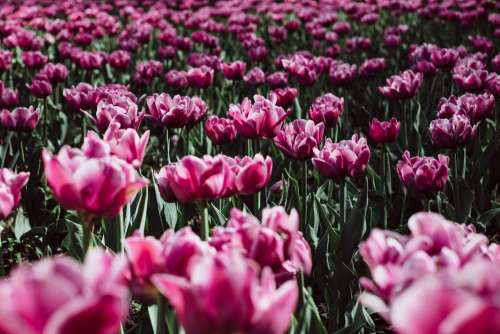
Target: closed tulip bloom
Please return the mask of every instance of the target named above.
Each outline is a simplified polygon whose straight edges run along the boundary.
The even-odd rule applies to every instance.
[[[192,97],[176,95],[173,98],[169,95],[165,93],[155,94],[152,96],[147,97],[146,101],[149,111],[148,116],[156,122],[163,124],[170,128],[174,128],[191,127],[202,119],[207,113],[208,109],[204,101],[198,97]]]
[[[146,131],[142,136],[139,136],[136,130],[128,128],[129,129],[120,129],[120,123],[112,122],[104,134],[103,138],[110,146],[110,153],[115,156],[116,156],[130,164],[137,169],[141,167],[149,140],[150,132]]]
[[[449,158],[445,155],[438,155],[438,159],[431,157],[411,157],[409,152],[405,151],[403,155],[403,159],[398,162],[397,167],[398,175],[402,183],[406,188],[419,194],[433,193],[442,190],[448,181],[448,168]]]
[[[297,119],[286,125],[282,129],[274,139],[276,146],[286,155],[292,158],[301,160],[310,158],[313,153],[313,149],[318,147],[321,143],[323,139],[324,127],[323,123],[316,124],[310,120]]]
[[[499,73],[500,73],[500,54],[499,52],[496,56],[491,59],[491,66],[493,71]],[[1,59],[0,61],[1,64]],[[0,57],[1,58],[1,55]]]
[[[177,201],[183,203],[207,200],[213,200],[229,196],[234,193],[234,173],[229,165],[223,156],[219,155],[214,157],[206,156],[200,158],[193,156],[185,156],[177,162],[164,166],[156,176],[162,198],[168,202]]]
[[[338,120],[342,113],[344,108],[344,98],[339,98],[334,95],[328,92],[327,94],[317,97],[314,102],[309,109],[309,117],[316,123],[324,123],[326,127],[333,127],[337,124]]]
[[[17,106],[19,102],[19,96],[18,91],[14,90],[15,89],[8,88],[3,85],[3,82],[0,81],[0,107],[5,108],[9,108]]]
[[[423,79],[423,75],[420,73],[416,73],[411,70],[406,70],[400,74],[392,76],[386,80],[386,86],[379,87],[379,92],[384,96],[392,100],[405,99],[415,96],[422,83]]]
[[[448,119],[436,119],[431,122],[429,130],[431,134],[432,141],[435,146],[441,148],[453,148],[460,145],[466,145],[473,137],[474,139],[478,124],[472,126],[468,117],[461,115],[455,115]]]
[[[370,58],[372,59],[368,59],[362,63],[359,69],[359,74],[363,76],[368,76],[373,75],[384,70],[385,66],[385,59],[383,58]]]
[[[92,94],[93,94],[95,88],[91,85],[84,82],[82,82],[70,88],[65,88],[63,91],[63,95],[66,101],[70,107],[73,111],[78,111],[87,109],[91,107]]]
[[[69,73],[68,69],[67,68],[64,64],[59,64],[47,63],[40,71],[37,75],[38,76],[44,76],[53,84],[59,83],[64,81],[67,77]]]
[[[137,129],[144,118],[145,113],[143,112],[139,113],[137,104],[128,97],[114,95],[102,100],[97,105],[96,116],[92,118],[97,127],[101,132],[105,132],[109,125],[113,122],[119,123],[121,128],[130,128]]]
[[[204,127],[206,133],[208,137],[214,144],[218,145],[227,142],[233,141],[237,135],[237,131],[233,121],[229,119],[225,118],[221,118],[217,116],[210,116],[206,121]]]
[[[365,173],[370,157],[370,150],[365,138],[359,138],[357,134],[354,134],[351,140],[343,140],[337,143],[333,143],[330,139],[327,139],[324,147],[320,150],[316,148],[313,149],[314,156],[312,159],[312,163],[320,173],[329,178],[334,179],[348,177],[356,177]]]
[[[332,64],[329,70],[328,75],[330,81],[333,85],[342,86],[347,85],[353,81],[357,75],[357,66],[353,64],[352,65],[344,62],[339,61]]]
[[[454,49],[444,48],[440,48],[436,50],[433,50],[430,57],[432,62],[436,67],[441,68],[450,68],[454,66],[459,56],[459,55],[458,51]]]
[[[19,205],[21,198],[21,191],[23,187],[27,184],[29,177],[30,173],[26,172],[15,173],[9,169],[5,168],[0,168],[0,220],[7,218],[15,208]]]
[[[45,149],[42,154],[47,182],[55,197],[64,208],[96,216],[114,217],[120,212],[122,208],[132,200],[137,192],[148,184],[148,180],[138,175],[137,171],[128,163],[110,154],[111,148],[106,142],[92,136],[86,138],[82,150],[64,146],[57,155],[52,155]]]
[[[118,50],[111,53],[108,58],[109,63],[112,67],[116,69],[123,70],[127,68],[130,63],[131,59],[130,53],[126,51],[122,50]]]
[[[486,83],[486,90],[490,93],[492,94],[496,97],[500,97],[500,74],[494,73],[490,73],[487,78]]]
[[[0,323],[0,332],[6,334],[45,334],[49,333],[60,334],[81,333],[112,334],[117,332],[128,314],[129,294],[124,280],[125,264],[123,257],[112,255],[101,250],[91,250],[83,265],[68,256],[60,256],[42,259],[30,266],[22,265],[15,269],[8,278],[0,281],[0,318],[10,320]]]
[[[266,79],[264,71],[260,68],[259,67],[255,67],[250,70],[243,76],[243,80],[247,85],[254,86],[258,86],[264,84]]]
[[[39,98],[45,98],[51,95],[53,91],[51,83],[50,83],[46,77],[42,77],[44,78],[35,78],[32,82],[30,86],[28,86],[32,95]]]
[[[481,61],[474,58],[468,57],[470,58],[465,58],[458,61],[453,68],[452,72],[452,76],[455,83],[462,89],[468,92],[472,92],[477,91],[482,89],[488,76],[488,72],[484,69],[485,65]]]
[[[288,75],[286,72],[279,71],[272,73],[268,74],[266,79],[268,84],[272,87],[276,87],[283,86],[288,84]]]
[[[23,107],[18,107],[11,111],[5,110],[5,109],[0,112],[0,122],[3,127],[7,129],[12,131],[23,132],[29,132],[33,131],[38,123],[40,116],[40,111],[30,106],[29,108]]]
[[[400,131],[400,123],[397,119],[393,117],[388,121],[384,121],[380,122],[377,118],[372,119],[369,125],[369,138],[374,142],[378,144],[382,144],[394,142],[396,141]]]
[[[167,72],[165,76],[165,80],[167,84],[175,89],[180,90],[188,87],[189,83],[187,77],[187,73],[183,71],[171,70]]]
[[[227,162],[234,174],[234,188],[233,192],[244,195],[250,195],[256,193],[264,188],[269,183],[272,173],[272,159],[269,157],[265,157],[260,154],[256,154],[253,158],[249,156],[231,158],[224,156],[225,161]]]
[[[220,67],[223,74],[226,79],[233,80],[238,80],[242,78],[246,71],[246,63],[242,61],[235,61],[231,63],[221,63]]]
[[[10,51],[4,50],[0,50],[0,71],[5,71],[11,68],[12,62],[12,52]]]
[[[276,98],[269,100],[259,95],[254,95],[254,104],[250,99],[246,98],[239,104],[231,104],[229,108],[228,114],[234,121],[237,131],[242,137],[249,138],[255,138],[259,137],[264,138],[272,138],[276,136],[288,114],[284,109],[276,104]]]
[[[189,69],[186,75],[188,82],[191,87],[199,88],[203,89],[208,87],[213,84],[214,70],[206,66],[200,66],[202,67],[193,68]]]
[[[274,97],[276,100],[276,104],[281,107],[285,108],[289,107],[294,104],[298,94],[298,90],[296,88],[288,87],[284,87],[282,88],[277,88],[271,91],[270,91],[268,96],[271,101]]]
[[[46,64],[47,63],[48,57],[39,51],[24,51],[21,56],[23,64],[27,67],[32,69],[33,68],[39,68]]]
[[[153,281],[158,289],[164,294],[173,306],[182,326],[186,330],[186,334],[210,334],[214,333],[223,334],[242,333],[255,334],[259,333],[278,334],[284,334],[289,327],[298,297],[298,289],[295,281],[289,281],[277,287],[272,272],[267,267],[260,275],[253,263],[236,253],[201,257],[193,263],[192,272],[188,279],[181,278],[166,274],[158,274],[153,277]]]

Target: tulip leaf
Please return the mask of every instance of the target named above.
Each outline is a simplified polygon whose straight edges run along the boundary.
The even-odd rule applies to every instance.
[[[485,227],[494,219],[498,216],[500,215],[500,208],[494,208],[487,211],[480,215],[477,219],[477,223],[484,227]]]
[[[65,220],[67,234],[62,243],[62,245],[68,252],[72,256],[76,258],[81,259],[82,249],[83,249],[82,245],[83,245],[82,239],[83,235],[83,229],[82,225],[69,220]]]
[[[455,185],[456,196],[454,205],[455,207],[455,212],[456,218],[455,218],[457,222],[466,222],[466,220],[470,215],[474,198],[474,194],[471,188],[467,184],[464,180],[459,180]]]
[[[17,240],[19,241],[23,235],[31,230],[31,227],[28,219],[24,214],[22,208],[19,208],[16,215],[14,225],[15,223],[14,229],[14,233]]]

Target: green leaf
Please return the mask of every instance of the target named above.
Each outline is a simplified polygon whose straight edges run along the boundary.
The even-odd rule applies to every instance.
[[[19,208],[17,212],[14,224],[15,224],[14,229],[14,233],[17,240],[19,241],[24,234],[31,230],[31,227],[28,219],[24,214],[22,208]]]
[[[499,214],[500,216],[500,208],[494,208],[487,211],[480,215],[477,219],[477,223],[485,227],[490,223],[490,221],[497,217]]]

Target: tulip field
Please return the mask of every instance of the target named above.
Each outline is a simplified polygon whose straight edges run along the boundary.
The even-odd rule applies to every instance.
[[[490,0],[14,0],[0,2],[0,334],[378,334],[500,334],[500,1]]]

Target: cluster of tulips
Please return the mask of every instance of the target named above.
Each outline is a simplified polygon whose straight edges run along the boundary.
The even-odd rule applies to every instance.
[[[486,334],[500,332],[500,249],[496,239],[500,222],[500,156],[498,99],[500,95],[500,3],[490,0],[412,1],[321,1],[186,0],[52,1],[29,0],[0,3],[0,334],[138,333],[189,334],[379,333],[392,331],[403,334]]]

